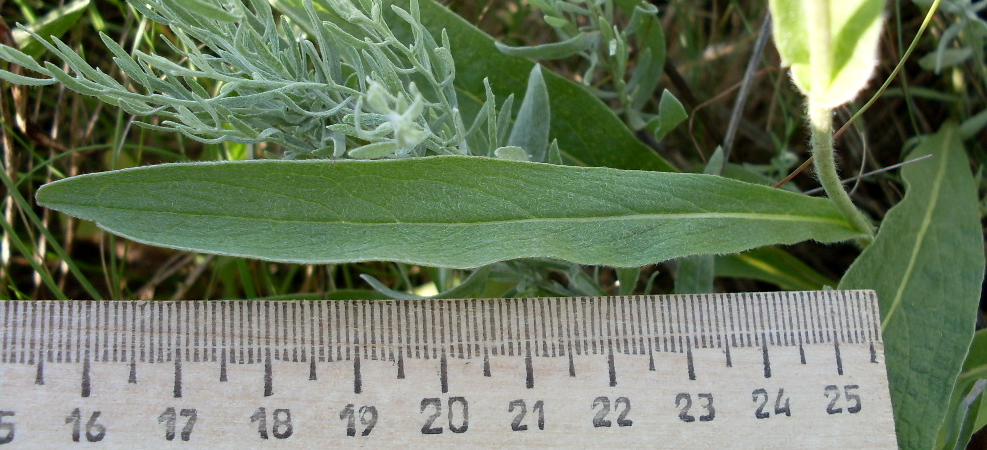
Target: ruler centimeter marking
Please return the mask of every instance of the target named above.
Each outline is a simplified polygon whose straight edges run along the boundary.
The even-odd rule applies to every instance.
[[[60,447],[74,440],[124,447],[140,439],[155,443],[231,447],[277,441],[284,445],[306,446],[330,437],[340,444],[441,445],[589,445],[595,437],[634,446],[676,446],[687,443],[723,446],[814,446],[833,444],[892,448],[896,445],[884,364],[877,299],[872,290],[699,295],[399,301],[191,301],[185,302],[7,301],[0,308],[0,444]],[[176,411],[191,418],[181,439],[175,438]],[[331,418],[316,427],[310,413]],[[775,436],[783,441],[750,441],[761,436]],[[132,423],[139,417],[151,418],[143,427]],[[524,415],[538,411],[536,426]]]

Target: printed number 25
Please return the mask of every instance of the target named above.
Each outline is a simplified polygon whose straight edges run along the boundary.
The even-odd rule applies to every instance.
[[[852,391],[859,389],[859,385],[844,385],[844,392],[847,405],[846,411],[851,414],[858,413],[862,408],[860,395]],[[829,415],[843,413],[843,407],[836,407],[837,403],[840,398],[840,389],[835,385],[828,385],[825,389],[825,396],[831,399],[826,410]]]

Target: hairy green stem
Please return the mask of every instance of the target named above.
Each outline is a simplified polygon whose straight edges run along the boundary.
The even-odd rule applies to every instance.
[[[865,235],[861,242],[866,246],[873,238],[873,225],[854,204],[845,190],[836,168],[833,144],[833,110],[826,102],[826,96],[831,78],[833,65],[832,40],[830,24],[830,0],[809,0],[809,18],[814,22],[809,26],[810,44],[810,63],[812,70],[808,100],[808,111],[811,129],[812,149],[816,174],[822,186],[833,203],[853,227]]]
[[[873,225],[854,204],[845,190],[836,168],[833,144],[832,129],[832,110],[827,107],[814,105],[810,99],[809,111],[815,171],[820,183],[835,206],[855,229],[866,235],[863,240],[866,246],[873,237]]]

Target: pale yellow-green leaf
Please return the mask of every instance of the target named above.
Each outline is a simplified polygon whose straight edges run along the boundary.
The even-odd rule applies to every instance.
[[[877,62],[877,50],[883,18],[884,0],[772,0],[769,4],[773,19],[774,39],[784,66],[790,66],[793,80],[803,92],[830,107],[838,106],[851,100],[865,87],[872,74]],[[829,28],[831,40],[829,50],[832,61],[831,75],[827,86],[819,87],[810,86],[813,72],[820,69],[811,66],[810,27],[819,25],[819,19],[809,12],[811,1],[822,1],[827,3],[830,14]]]

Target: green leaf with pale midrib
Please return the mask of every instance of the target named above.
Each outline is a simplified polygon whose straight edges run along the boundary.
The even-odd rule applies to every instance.
[[[931,153],[934,158],[902,168],[902,175],[907,185],[906,194],[900,203],[889,211],[873,244],[864,251],[843,277],[838,289],[874,289],[880,298],[889,382],[896,421],[899,443],[904,448],[930,448],[934,445],[955,383],[973,335],[985,266],[977,191],[955,123],[947,123],[937,134],[924,137],[921,145],[912,154],[913,159]]]
[[[476,267],[496,261],[528,257],[548,257],[588,264],[638,266],[690,254],[729,253],[764,245],[814,239],[827,242],[849,239],[855,236],[839,214],[824,200],[713,176],[573,167],[471,157],[435,157],[400,160],[366,161],[259,161],[162,165],[74,177],[41,187],[36,198],[40,204],[99,224],[111,232],[143,242],[168,247],[288,262],[319,263],[385,260],[445,267]]]

